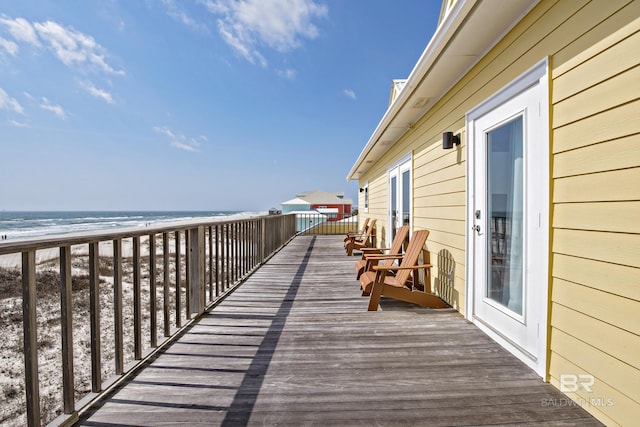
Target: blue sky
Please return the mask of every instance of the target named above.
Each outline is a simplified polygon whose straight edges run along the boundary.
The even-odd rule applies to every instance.
[[[392,79],[407,77],[436,29],[440,0],[107,0],[100,1],[38,0],[0,0],[0,210],[267,210],[305,190],[343,191],[357,203],[357,182],[346,183],[346,176],[386,109]]]

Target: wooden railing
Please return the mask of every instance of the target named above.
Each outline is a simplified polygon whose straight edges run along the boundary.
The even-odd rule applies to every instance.
[[[22,257],[15,268],[15,280],[21,282],[24,371],[24,397],[21,402],[26,405],[26,418],[4,419],[0,423],[38,425],[51,422],[56,425],[69,425],[78,419],[78,413],[107,390],[134,372],[138,366],[210,307],[218,302],[296,234],[295,215],[275,215],[232,221],[191,223],[107,232],[95,232],[0,243],[0,256]],[[39,375],[39,362],[43,357],[38,339],[38,325],[44,321],[37,309],[42,287],[43,270],[53,274],[59,290],[59,318],[46,320],[59,323],[60,335],[57,358],[61,355],[60,392],[46,400],[48,406],[59,406],[42,411]],[[74,344],[78,325],[89,324],[90,336],[87,356],[90,360],[90,372],[81,372],[73,366],[86,350]],[[83,280],[88,283],[88,312],[78,313],[82,305],[74,301]],[[104,336],[113,345],[103,343]],[[143,291],[143,280],[148,287]],[[104,310],[106,297],[108,310]]]
[[[331,218],[319,213],[309,212],[310,213],[299,212],[294,215],[296,215],[296,229],[300,235],[344,235],[351,231],[356,231],[358,228],[358,216],[353,216],[339,219]]]

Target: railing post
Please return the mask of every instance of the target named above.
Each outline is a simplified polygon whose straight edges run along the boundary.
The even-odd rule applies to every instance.
[[[190,281],[188,285],[190,288],[190,309],[191,314],[200,314],[204,313],[205,301],[204,270],[205,253],[204,226],[200,226],[197,228],[189,229],[189,263],[188,268],[190,273],[189,277]]]
[[[60,286],[61,308],[61,327],[63,382],[63,412],[66,414],[72,414],[75,410],[73,355],[73,344],[72,321],[73,317],[72,296],[71,255],[71,250],[70,246],[65,246],[60,248]]]
[[[24,352],[25,374],[25,386],[27,410],[27,421],[29,426],[40,426],[40,405],[37,350],[36,291],[35,251],[32,250],[22,253],[22,296],[23,318]]]

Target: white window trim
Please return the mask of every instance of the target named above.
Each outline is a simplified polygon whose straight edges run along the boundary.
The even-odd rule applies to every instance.
[[[362,186],[363,192],[363,212],[368,214],[369,210],[369,183],[367,182]]]

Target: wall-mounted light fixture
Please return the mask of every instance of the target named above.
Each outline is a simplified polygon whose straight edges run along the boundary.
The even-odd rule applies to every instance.
[[[443,149],[449,149],[453,148],[454,144],[457,146],[461,144],[460,138],[460,134],[458,134],[454,135],[453,132],[446,132],[444,133],[443,134]]]

